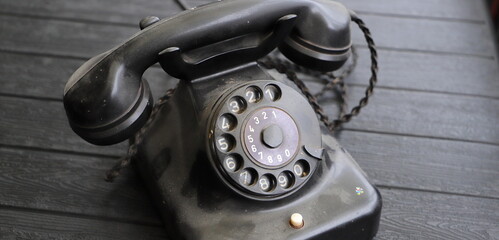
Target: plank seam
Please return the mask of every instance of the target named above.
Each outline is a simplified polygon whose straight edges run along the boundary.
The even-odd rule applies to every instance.
[[[61,97],[59,98],[52,97],[48,97],[34,96],[30,95],[16,94],[10,93],[0,92],[0,96],[14,98],[18,98],[36,100],[43,101],[58,102],[62,102],[62,90],[61,92]]]
[[[80,60],[85,61],[89,59],[89,57],[76,56],[72,55],[56,54],[40,52],[25,51],[21,50],[4,49],[0,48],[0,52],[4,53],[20,55],[28,56],[47,57],[55,58],[60,59],[67,59]]]
[[[377,85],[375,89],[394,90],[399,90],[411,92],[426,93],[436,94],[443,95],[459,96],[477,98],[482,98],[494,100],[499,100],[499,96],[495,97],[493,96],[481,95],[477,94],[461,93],[451,92],[432,90],[425,90],[409,88],[384,86]],[[365,87],[368,84],[354,83],[348,83],[347,86]]]
[[[0,148],[9,149],[25,150],[42,152],[51,153],[65,154],[78,156],[95,157],[104,158],[109,159],[114,161],[120,158],[122,156],[118,155],[114,155],[98,153],[86,152],[75,151],[69,150],[65,150],[49,148],[44,148],[31,146],[17,145],[4,144],[0,144]],[[126,148],[122,151],[126,152]]]
[[[496,58],[492,56],[481,55],[473,54],[460,53],[450,52],[441,51],[427,50],[414,49],[406,48],[397,48],[389,47],[377,46],[377,48],[385,51],[389,51],[405,53],[414,53],[427,54],[434,55],[455,56],[462,57],[477,58],[491,60],[495,62]],[[359,48],[368,49],[366,44],[353,44],[356,48]]]
[[[485,25],[487,21],[483,20],[464,19],[447,17],[424,16],[412,15],[410,14],[406,15],[394,13],[369,12],[360,10],[361,11],[354,11],[357,13],[362,16],[362,15],[379,16],[385,17],[402,18],[406,19],[427,20],[440,21],[449,22],[470,23],[470,24]]]
[[[480,58],[485,59],[496,60],[495,56],[466,53],[460,53],[444,51],[426,50],[417,49],[405,48],[396,48],[392,47],[380,46],[376,45],[379,50],[385,50],[402,52],[413,53],[421,53],[439,55],[458,56],[462,56]],[[356,47],[365,48],[367,48],[367,46],[363,44],[352,44]]]
[[[54,16],[46,16],[33,14],[17,13],[12,13],[8,12],[0,11],[0,16],[16,17],[21,18],[25,18],[27,17],[32,19],[47,20],[63,21],[68,22],[91,24],[106,25],[117,26],[134,27],[140,30],[139,25],[139,23],[135,24],[121,22],[103,21],[87,19],[79,18],[62,17]]]
[[[94,215],[79,213],[67,212],[55,210],[50,210],[35,208],[8,205],[0,204],[0,210],[7,210],[21,212],[35,213],[42,214],[59,216],[64,217],[76,218],[92,220],[106,221],[144,226],[155,227],[163,227],[161,220],[157,222],[151,222],[127,219],[123,219],[112,217],[98,215]]]
[[[442,137],[434,136],[422,135],[407,133],[403,133],[385,132],[370,130],[363,129],[359,129],[344,127],[343,130],[345,130],[355,132],[370,133],[384,135],[395,136],[410,137],[427,139],[446,140],[450,141],[468,143],[483,144],[493,146],[499,146],[499,143],[489,142],[484,141],[472,140],[453,138]]]
[[[407,187],[393,186],[389,185],[375,184],[378,188],[389,190],[396,189],[394,190],[410,191],[417,192],[430,193],[434,193],[447,195],[454,196],[459,196],[473,198],[486,199],[499,200],[499,197],[487,196],[483,196],[472,194],[461,193],[455,192],[441,191],[426,189],[420,189]]]

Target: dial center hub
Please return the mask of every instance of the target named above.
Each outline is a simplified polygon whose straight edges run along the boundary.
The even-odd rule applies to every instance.
[[[282,144],[283,140],[283,134],[281,129],[278,125],[274,124],[273,124],[263,130],[262,133],[262,140],[264,144],[271,148],[276,148],[280,146]]]

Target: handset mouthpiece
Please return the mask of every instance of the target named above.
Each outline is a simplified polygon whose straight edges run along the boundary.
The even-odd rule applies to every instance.
[[[120,142],[129,138],[145,123],[152,109],[153,99],[148,85],[146,81],[141,81],[141,76],[135,74],[127,69],[121,61],[113,61],[113,58],[107,58],[109,54],[106,52],[89,60],[80,67],[72,76],[66,85],[63,100],[66,112],[70,125],[74,132],[87,141],[97,145],[108,145]]]

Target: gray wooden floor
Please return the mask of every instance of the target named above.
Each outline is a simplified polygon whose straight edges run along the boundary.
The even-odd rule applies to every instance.
[[[379,49],[380,81],[370,105],[339,134],[339,140],[352,154],[382,193],[384,205],[378,239],[499,239],[499,68],[496,46],[483,2],[476,0],[341,0],[349,7],[357,11],[370,27]],[[171,16],[182,9],[172,0],[90,0],[86,1],[66,0],[37,1],[23,0],[0,0],[0,239],[164,239],[166,235],[161,222],[139,177],[131,168],[113,184],[102,181],[104,173],[125,151],[125,144],[109,147],[98,147],[86,143],[72,132],[68,126],[61,101],[63,87],[73,71],[87,59],[122,42],[138,30],[138,23],[143,16],[153,15],[164,17]],[[361,95],[367,83],[369,56],[359,31],[355,30],[353,38],[360,57],[358,66],[349,79],[350,102],[354,103]],[[159,67],[154,67],[147,74],[156,95],[173,85]],[[193,6],[208,1],[186,1]],[[327,110],[332,112],[336,105],[329,104]]]

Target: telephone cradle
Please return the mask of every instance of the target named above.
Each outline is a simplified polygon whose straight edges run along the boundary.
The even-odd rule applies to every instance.
[[[91,59],[73,74],[65,88],[64,103],[71,127],[76,133],[89,142],[100,145],[114,144],[129,139],[136,145],[135,162],[163,219],[168,235],[172,239],[373,239],[378,229],[382,204],[380,192],[367,180],[366,175],[349,154],[331,135],[330,131],[320,124],[314,109],[292,81],[273,77],[256,62],[277,48],[288,58],[297,64],[319,71],[332,71],[342,66],[351,54],[350,23],[351,12],[339,3],[323,0],[249,0],[245,1],[222,1],[189,10],[164,20],[149,18],[140,23],[142,30],[123,44]],[[148,83],[142,80],[143,72],[157,61],[169,75],[180,78],[178,86],[166,102],[150,118],[153,102]]]

